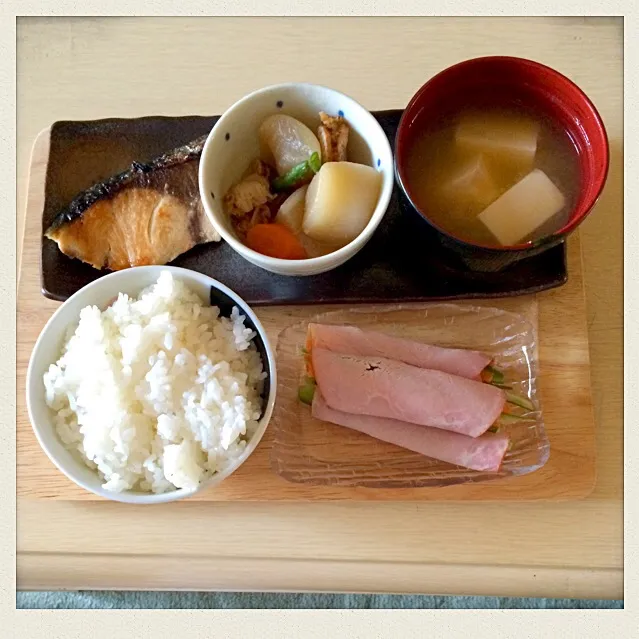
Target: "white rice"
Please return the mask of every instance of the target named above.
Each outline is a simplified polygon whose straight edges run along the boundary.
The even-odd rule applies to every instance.
[[[87,465],[98,472],[106,489],[116,492],[131,490],[160,493],[181,488],[194,488],[215,473],[223,471],[241,455],[259,420],[263,382],[266,376],[261,358],[252,340],[256,333],[244,326],[244,318],[235,306],[230,319],[219,316],[219,309],[208,305],[167,271],[163,271],[156,284],[143,291],[136,300],[122,294],[104,312],[92,305],[82,309],[78,326],[66,341],[61,359],[44,374],[47,404],[53,411],[57,433],[67,448],[78,453]]]

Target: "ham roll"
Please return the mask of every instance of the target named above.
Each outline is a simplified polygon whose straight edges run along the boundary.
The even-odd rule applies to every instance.
[[[420,368],[433,369],[471,379],[478,380],[483,369],[493,361],[491,357],[478,351],[439,347],[372,331],[367,331],[351,326],[342,326],[310,323],[308,333],[310,350],[318,348],[349,355],[383,357],[403,362]]]
[[[506,401],[504,392],[496,387],[440,371],[421,368],[381,357],[362,357],[337,353],[325,349],[314,347],[311,355],[314,374],[319,390],[330,408],[348,413],[393,419],[423,426],[429,426],[455,432],[472,437],[479,437],[495,422],[502,412]]]
[[[315,418],[355,430],[375,438],[435,459],[478,471],[498,471],[510,441],[506,435],[486,433],[480,437],[475,438],[435,428],[426,427],[386,418],[352,414],[336,410],[329,407],[320,392],[316,392],[312,403],[312,414]]]

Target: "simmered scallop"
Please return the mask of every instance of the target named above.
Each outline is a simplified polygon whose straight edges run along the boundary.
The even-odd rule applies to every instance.
[[[353,240],[362,232],[370,220],[377,204],[379,197],[382,179],[381,174],[371,167],[365,165],[348,162],[328,162],[323,165],[308,187],[306,196],[303,232],[313,239],[342,247]]]
[[[260,127],[259,132],[260,144],[262,148],[262,155],[266,146],[272,155],[278,174],[282,176],[299,164],[308,160],[313,153],[321,154],[320,144],[313,131],[300,121],[290,116],[282,114],[278,114],[267,117]]]

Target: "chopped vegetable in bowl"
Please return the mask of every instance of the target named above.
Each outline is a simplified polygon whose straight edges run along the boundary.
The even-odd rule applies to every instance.
[[[348,244],[362,232],[370,220],[375,209],[381,188],[381,174],[372,167],[348,161],[349,124],[343,116],[331,116],[321,111],[317,136],[305,124],[289,115],[278,114],[267,117],[262,123],[258,133],[262,157],[253,159],[241,180],[229,188],[224,197],[224,206],[237,238],[252,250],[271,257],[292,260],[301,260],[328,254]]]

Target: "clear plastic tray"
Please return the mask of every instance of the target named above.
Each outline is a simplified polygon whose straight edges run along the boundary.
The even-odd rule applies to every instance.
[[[469,482],[480,482],[507,476],[528,474],[542,467],[548,459],[549,447],[537,391],[537,319],[535,303],[522,303],[520,313],[467,304],[434,304],[418,309],[400,306],[336,311],[319,315],[284,329],[279,336],[277,347],[278,391],[275,411],[271,423],[274,433],[271,461],[275,471],[286,480],[297,483],[385,488],[437,487]],[[504,371],[507,382],[517,394],[529,396],[537,409],[524,415],[535,419],[534,423],[520,422],[506,427],[512,443],[498,472],[474,471],[429,458],[375,439],[350,429],[317,420],[311,416],[310,408],[299,401],[297,395],[303,372],[302,348],[305,344],[308,322],[352,325],[442,346],[476,349],[494,355],[496,367]]]

